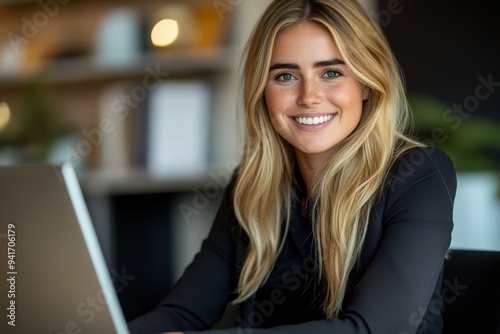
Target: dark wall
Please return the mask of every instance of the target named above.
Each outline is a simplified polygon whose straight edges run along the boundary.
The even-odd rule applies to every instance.
[[[477,109],[471,104],[471,117],[483,116],[500,122],[500,18],[495,7],[496,1],[437,0],[380,0],[378,14],[382,27],[405,74],[409,93],[425,93],[439,99],[451,108],[455,104],[462,104],[468,97],[476,94],[476,87],[483,83],[477,78],[481,77],[488,81],[494,81],[490,97],[480,100]]]

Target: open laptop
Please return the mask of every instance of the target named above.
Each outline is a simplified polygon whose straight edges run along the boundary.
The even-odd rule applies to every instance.
[[[87,333],[128,333],[126,321],[124,317],[106,264],[74,169],[69,165],[55,165],[5,166],[0,169],[0,333],[42,333],[46,334]]]

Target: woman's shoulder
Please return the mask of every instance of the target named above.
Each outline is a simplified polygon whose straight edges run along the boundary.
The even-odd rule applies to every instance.
[[[446,186],[451,194],[456,192],[456,172],[453,162],[447,153],[441,149],[435,147],[427,146],[425,147],[414,147],[407,150],[398,155],[391,167],[385,184],[390,186],[391,191],[403,190],[417,183],[433,180]]]
[[[436,147],[430,146],[423,146],[421,147],[413,147],[406,150],[402,152],[396,157],[394,165],[398,166],[410,164],[416,168],[421,165],[439,165],[439,166],[447,169],[454,170],[453,162],[447,153],[443,150]]]

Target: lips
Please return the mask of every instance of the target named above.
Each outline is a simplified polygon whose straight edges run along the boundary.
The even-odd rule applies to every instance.
[[[293,117],[293,120],[298,123],[302,125],[317,125],[325,123],[331,120],[334,116],[334,114],[329,114],[331,115],[326,115],[310,117]]]

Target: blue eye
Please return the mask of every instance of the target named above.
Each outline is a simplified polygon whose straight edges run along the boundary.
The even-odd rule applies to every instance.
[[[293,80],[294,78],[294,76],[292,74],[288,73],[284,73],[277,76],[276,80],[284,82]]]
[[[327,70],[323,76],[324,77],[330,79],[336,78],[340,76],[342,74],[338,71],[334,70]]]

